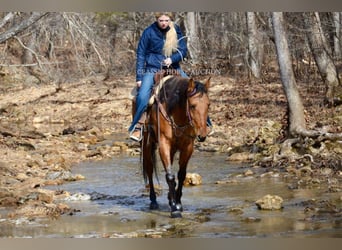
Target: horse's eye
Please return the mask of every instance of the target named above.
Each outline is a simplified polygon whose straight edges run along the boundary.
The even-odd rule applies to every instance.
[[[190,105],[190,108],[191,110],[195,110],[196,106],[197,105]]]

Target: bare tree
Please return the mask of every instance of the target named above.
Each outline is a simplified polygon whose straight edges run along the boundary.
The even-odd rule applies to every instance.
[[[315,138],[321,141],[328,139],[331,140],[337,140],[342,138],[342,133],[329,133],[321,131],[311,130],[307,130],[304,115],[304,107],[299,93],[294,75],[292,66],[291,61],[291,57],[287,40],[287,34],[284,27],[284,20],[282,12],[273,12],[272,15],[273,28],[280,72],[282,82],[284,90],[288,103],[288,112],[289,118],[288,122],[289,130],[290,135],[296,138],[283,145],[291,146],[293,142],[294,143],[298,141],[298,138],[302,137],[306,137]]]
[[[247,19],[248,41],[248,45],[249,55],[248,60],[250,69],[253,76],[259,79],[261,76],[261,70],[263,58],[263,44],[261,34],[258,30],[257,26],[256,17],[254,12],[248,12],[246,13]]]
[[[201,49],[200,46],[198,30],[197,21],[197,14],[194,12],[187,12],[186,17],[184,21],[186,32],[187,39],[188,43],[188,49],[191,60],[193,64],[198,64],[200,60],[200,53]]]
[[[48,14],[48,13],[33,12],[31,16],[27,19],[21,22],[17,25],[6,31],[1,34],[0,35],[0,43],[2,43],[10,38],[14,37],[16,35],[24,30],[29,27],[40,19]]]
[[[334,54],[337,59],[341,59],[342,54],[341,53],[341,13],[339,12],[333,12],[333,19],[335,31],[335,33],[333,37],[334,45]]]
[[[332,59],[331,52],[331,48],[327,42],[322,29],[320,20],[319,13],[315,12],[316,13],[303,13],[306,26],[307,30],[308,30],[307,34],[309,45],[322,78],[326,86],[326,100],[329,104],[333,104],[335,100],[335,96],[340,83],[335,65]]]
[[[306,131],[305,121],[304,116],[304,109],[300,95],[297,86],[293,71],[287,38],[286,32],[284,27],[284,23],[283,14],[280,12],[273,12],[272,15],[273,26],[276,49],[282,82],[286,97],[288,102],[289,122],[289,131],[291,135],[296,136]]]

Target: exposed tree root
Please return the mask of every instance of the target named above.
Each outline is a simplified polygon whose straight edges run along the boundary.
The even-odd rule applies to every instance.
[[[342,162],[342,157],[337,153],[335,154],[326,148],[326,143],[336,144],[335,148],[342,148],[342,133],[329,133],[321,131],[313,130],[308,130],[302,129],[296,133],[297,137],[287,139],[280,144],[278,152],[270,156],[264,158],[258,163],[264,166],[279,166],[279,164],[294,163],[301,163],[305,162],[311,166],[315,167],[319,167],[323,166],[332,168],[336,170],[342,170],[341,164]]]

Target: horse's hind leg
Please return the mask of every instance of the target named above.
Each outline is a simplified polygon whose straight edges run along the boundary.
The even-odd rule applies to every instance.
[[[151,203],[150,204],[150,208],[151,210],[155,210],[159,208],[159,206],[156,200],[156,195],[153,182],[153,178],[151,176],[151,178],[149,177],[150,194],[150,199]]]
[[[148,140],[147,136],[144,136],[143,149],[143,165],[144,177],[148,179],[150,198],[151,203],[150,204],[150,208],[151,210],[155,210],[159,208],[159,206],[156,199],[157,199],[154,187],[153,178],[153,171],[156,163],[155,160],[155,151],[154,147],[151,142],[148,142]]]

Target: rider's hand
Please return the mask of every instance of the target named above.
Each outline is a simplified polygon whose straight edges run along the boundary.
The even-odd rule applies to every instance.
[[[138,88],[140,88],[142,81],[137,81],[136,83]]]
[[[172,62],[171,58],[166,58],[163,62],[164,65],[168,67],[172,64]]]

